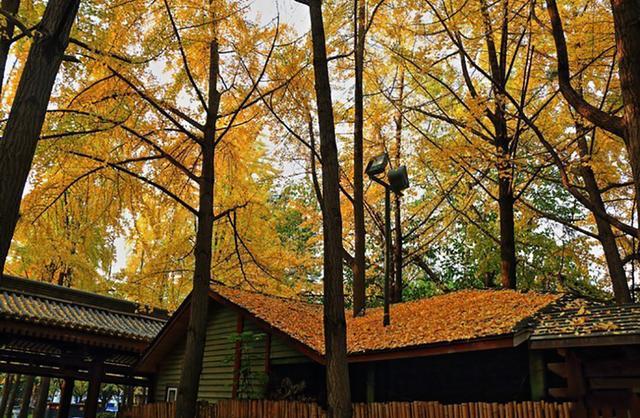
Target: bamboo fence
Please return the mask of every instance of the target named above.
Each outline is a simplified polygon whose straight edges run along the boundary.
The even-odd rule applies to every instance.
[[[353,418],[570,418],[571,403],[554,403],[541,401],[540,402],[480,403],[442,404],[438,402],[401,402],[354,404]],[[222,400],[213,404],[200,404],[198,418],[326,418],[326,412],[317,404],[300,402],[256,400]],[[153,403],[133,407],[127,411],[120,413],[119,418],[175,418],[175,404],[165,403]]]

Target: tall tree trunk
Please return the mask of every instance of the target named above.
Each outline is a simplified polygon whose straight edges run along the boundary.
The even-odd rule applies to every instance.
[[[0,30],[0,100],[2,97],[4,82],[4,76],[6,69],[6,65],[8,58],[13,36],[14,34],[15,25],[4,16],[2,26]],[[10,13],[12,15],[16,15],[19,9],[20,0],[2,0],[0,3],[0,7],[6,12]]]
[[[623,262],[621,258],[615,235],[610,223],[594,214],[596,224],[598,232],[598,238],[601,244],[605,257],[610,276],[616,302],[620,304],[632,302],[630,290],[628,284]],[[598,210],[604,213],[606,209],[595,174],[589,165],[581,165],[580,170],[580,175],[583,180],[585,189],[593,206]],[[578,122],[577,124],[578,144],[578,150],[581,158],[590,157],[589,146],[586,137],[588,129]]]
[[[26,377],[23,389],[21,404],[18,418],[27,418],[29,414],[30,403],[33,392],[34,382],[34,376],[30,375]]]
[[[499,181],[499,195],[498,197],[500,225],[500,243],[501,271],[502,287],[510,289],[516,289],[517,285],[516,272],[515,229],[514,220],[514,198],[511,177],[500,176]]]
[[[51,380],[50,377],[41,377],[39,385],[33,416],[33,418],[45,418],[45,415],[49,397],[49,393],[50,385]]]
[[[0,399],[0,418],[4,417],[6,413],[6,409],[10,393],[14,384],[14,375],[10,374],[6,374],[2,392]]]
[[[403,283],[402,276],[403,255],[402,252],[402,238],[401,195],[395,192],[394,197],[395,235],[394,258],[394,278],[391,295],[391,303],[397,303],[402,302]],[[401,165],[401,158],[403,119],[402,111],[404,98],[404,71],[401,67],[399,81],[399,93],[397,101],[397,112],[395,118],[395,162],[395,166],[398,167]]]
[[[19,215],[20,202],[29,173],[54,83],[68,43],[69,34],[78,10],[79,0],[50,0],[47,5],[37,31],[38,35],[34,40],[29,52],[0,144],[0,273],[3,271],[13,234]]]
[[[204,350],[209,300],[208,294],[211,277],[212,246],[214,217],[213,210],[214,206],[215,152],[215,129],[220,100],[220,95],[217,89],[217,80],[219,72],[219,56],[217,39],[210,43],[210,62],[208,111],[201,148],[202,156],[202,169],[200,179],[199,194],[198,226],[196,235],[195,254],[195,267],[185,354],[178,393],[176,418],[192,418],[196,416],[197,401]]]
[[[636,0],[611,0],[616,37],[617,53],[619,64],[619,73],[624,109],[624,137],[634,181],[636,200],[637,219],[640,219],[640,2]]]
[[[513,167],[511,162],[509,149],[510,139],[508,135],[508,131],[506,117],[506,113],[502,103],[498,101],[496,106],[494,126],[496,133],[495,139],[498,157],[497,167],[498,173],[498,195],[500,235],[501,279],[503,288],[512,289],[516,289],[517,285],[516,268],[516,247],[515,238],[514,205],[515,199],[512,185]]]
[[[509,7],[509,0],[503,0],[501,4],[502,8],[502,22],[500,28],[500,40],[499,49],[496,48],[489,10],[486,0],[480,0],[481,9],[485,30],[485,38],[491,75],[493,80],[493,88],[495,106],[491,118],[495,133],[494,138],[498,161],[496,165],[498,172],[498,183],[499,193],[498,197],[500,230],[501,281],[504,288],[515,289],[517,285],[514,212],[514,196],[512,184],[513,166],[510,157],[510,144],[512,139],[509,135],[507,124],[507,116],[505,103],[500,93],[505,91],[507,83],[507,71]]]
[[[617,303],[622,304],[632,302],[630,290],[628,284],[623,262],[620,255],[615,236],[610,224],[606,221],[599,217],[594,215],[597,227],[599,239],[602,246],[611,280],[615,299]],[[598,188],[594,173],[590,168],[584,167],[580,171],[588,194],[593,205],[603,211],[605,210],[605,206]]]
[[[309,0],[309,4],[313,50],[313,60],[316,96],[319,126],[322,163],[323,210],[324,288],[324,324],[326,360],[326,380],[328,400],[328,418],[351,418],[352,414],[346,341],[346,322],[345,318],[342,262],[342,221],[339,190],[339,166],[326,49],[326,43],[323,22],[321,0]]]
[[[611,0],[611,4],[614,22],[618,60],[618,67],[623,105],[623,118],[612,115],[587,102],[582,95],[572,86],[568,52],[562,20],[555,0],[547,0],[547,8],[552,26],[552,32],[557,53],[557,61],[558,77],[560,90],[567,102],[583,117],[596,126],[620,137],[624,140],[633,178],[635,193],[635,205],[637,213],[637,219],[640,219],[640,24],[640,3],[635,0]]]
[[[17,374],[14,380],[10,390],[6,406],[5,417],[9,418],[13,418],[13,408],[17,397],[18,389],[20,386],[23,375]]]
[[[354,25],[355,39],[355,76],[354,99],[354,149],[353,153],[354,187],[354,244],[355,248],[353,270],[353,315],[357,316],[362,314],[365,307],[366,294],[365,261],[365,243],[366,237],[365,220],[363,174],[363,139],[364,117],[363,80],[364,65],[366,0],[356,0],[356,21]]]

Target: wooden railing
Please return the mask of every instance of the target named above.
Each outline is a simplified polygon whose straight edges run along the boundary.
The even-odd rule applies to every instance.
[[[446,405],[436,402],[391,402],[387,403],[355,404],[353,418],[570,418],[571,403],[527,402],[514,402],[502,404],[496,403],[466,403],[451,405]],[[198,418],[326,418],[326,412],[316,404],[308,403],[283,401],[247,400],[223,400],[214,404],[200,405]],[[120,418],[175,418],[175,405],[166,403],[155,403],[135,407],[119,415]]]

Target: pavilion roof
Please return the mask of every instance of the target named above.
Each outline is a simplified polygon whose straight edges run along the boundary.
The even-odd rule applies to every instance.
[[[156,336],[166,321],[166,313],[159,311],[152,312],[134,303],[96,294],[35,281],[5,276],[0,281],[0,320],[5,320],[5,326],[29,325],[84,333],[98,336],[115,337],[148,343]]]

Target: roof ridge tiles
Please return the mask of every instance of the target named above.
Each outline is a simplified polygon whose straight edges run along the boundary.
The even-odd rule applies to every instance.
[[[43,282],[11,276],[3,275],[0,281],[0,292],[9,292],[61,303],[78,305],[86,308],[97,309],[109,312],[140,318],[147,318],[151,320],[166,322],[168,315],[165,310],[153,307],[154,315],[136,311],[139,307],[144,305],[135,302],[73,288],[69,288],[49,283]],[[88,298],[84,300],[79,299],[80,296]],[[67,298],[64,296],[72,296]]]
[[[29,298],[38,299],[46,303],[55,302],[61,304],[78,306],[82,308],[102,311],[123,316],[149,320],[163,323],[167,320],[141,313],[123,311],[106,307],[58,298],[20,290],[4,289],[0,288],[0,292],[9,294],[22,295]]]

